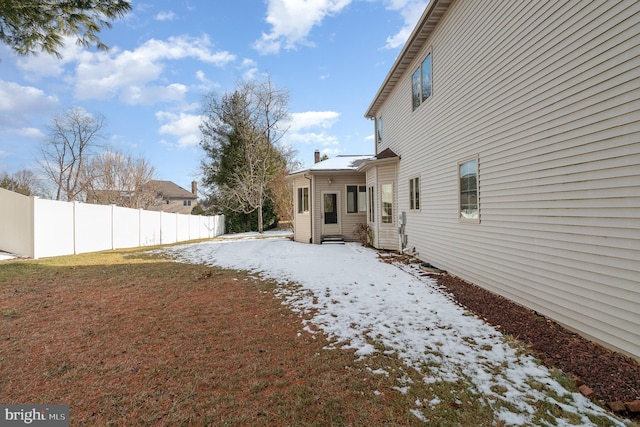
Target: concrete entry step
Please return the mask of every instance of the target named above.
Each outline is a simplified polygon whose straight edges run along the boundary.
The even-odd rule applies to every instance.
[[[321,240],[322,244],[328,243],[339,244],[344,244],[344,236],[340,235],[325,235],[324,237],[323,235]]]

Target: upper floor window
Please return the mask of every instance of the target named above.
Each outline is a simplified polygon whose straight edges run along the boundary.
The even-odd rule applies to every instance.
[[[183,200],[183,206],[191,206],[192,202],[191,200]]]
[[[470,220],[475,222],[479,222],[479,203],[478,180],[478,159],[473,159],[459,164],[459,218],[462,220]]]
[[[410,210],[420,210],[420,180],[418,176],[409,180],[409,201],[410,207],[409,205]]]
[[[382,142],[382,118],[380,117],[379,116],[376,120],[376,143],[379,144]]]
[[[366,212],[366,186],[347,185],[347,212],[350,213]]]
[[[298,198],[297,196],[298,213],[302,213],[310,211],[309,210],[309,189],[308,187],[304,187],[302,188],[298,188]]]
[[[432,88],[432,77],[431,54],[429,54],[415,72],[412,77],[412,102],[414,110],[420,106],[425,100],[431,96]]]

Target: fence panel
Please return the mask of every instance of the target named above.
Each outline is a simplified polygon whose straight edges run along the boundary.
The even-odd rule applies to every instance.
[[[171,244],[177,242],[177,213],[171,213],[161,212],[161,244]]]
[[[0,250],[7,251],[21,256],[36,258],[67,255],[121,248],[158,245],[218,236],[224,233],[224,216],[196,216],[145,210],[124,208],[110,205],[97,205],[74,202],[57,201],[25,196],[0,188]]]
[[[162,242],[162,232],[161,230],[162,224],[161,220],[162,212],[154,211],[140,210],[140,246],[151,246],[160,245]]]
[[[32,208],[34,198],[24,196],[8,190],[0,188],[0,249],[12,253],[20,254],[24,256],[33,256],[33,228],[32,230],[33,218]]]
[[[191,240],[200,239],[201,237],[200,229],[201,217],[196,215],[192,215],[190,216],[189,217],[189,240]]]
[[[125,208],[116,206],[113,206],[113,249],[128,248],[142,246],[141,241],[141,211],[138,209]]]
[[[186,241],[190,239],[190,226],[189,215],[178,214],[176,219],[177,223],[177,232],[176,237],[177,241]]]
[[[33,219],[34,217],[34,252],[33,257],[36,258],[75,254],[74,206],[74,202],[68,202],[34,198]]]
[[[74,202],[75,216],[75,254],[101,251],[113,249],[112,226],[112,206],[108,205],[97,205]]]

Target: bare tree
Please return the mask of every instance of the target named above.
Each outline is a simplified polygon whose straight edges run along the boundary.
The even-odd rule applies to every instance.
[[[75,107],[64,111],[61,115],[54,117],[49,141],[41,148],[39,163],[47,176],[56,185],[55,200],[79,200],[88,187],[87,177],[91,175],[86,173],[85,168],[90,158],[103,136],[101,132],[105,124],[105,118],[101,115],[92,116],[82,108]]]
[[[155,169],[145,158],[135,158],[117,151],[105,151],[93,157],[86,171],[88,175],[85,179],[88,184],[87,197],[87,202],[101,204],[113,204],[125,207],[147,209],[155,203],[157,198],[157,191],[150,182],[154,179]]]
[[[281,171],[286,168],[286,160],[282,153],[281,140],[288,129],[283,125],[288,117],[287,105],[289,97],[288,91],[277,89],[268,78],[265,82],[245,82],[240,84],[233,94],[225,96],[219,101],[214,96],[210,98],[207,113],[208,117],[201,127],[204,138],[202,145],[209,157],[202,166],[205,177],[204,182],[216,190],[217,199],[224,209],[247,214],[258,211],[258,231],[263,233],[263,209],[267,200],[273,200],[273,195],[270,191],[271,184]]]
[[[0,188],[4,188],[17,193],[29,196],[43,196],[46,192],[42,186],[40,180],[34,172],[27,169],[22,169],[13,174],[4,173],[0,174]]]

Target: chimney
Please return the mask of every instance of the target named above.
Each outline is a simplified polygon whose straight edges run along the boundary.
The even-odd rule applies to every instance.
[[[194,179],[191,184],[192,190],[192,194],[197,197],[197,183]]]
[[[314,163],[316,163],[320,162],[320,154],[319,150],[315,150],[314,155]]]

